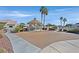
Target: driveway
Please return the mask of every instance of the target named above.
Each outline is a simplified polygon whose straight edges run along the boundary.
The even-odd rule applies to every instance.
[[[24,39],[20,37],[15,34],[11,33],[5,33],[5,34],[9,39],[10,40],[13,47],[14,52],[17,53],[35,53],[39,52],[44,53],[79,53],[79,39],[75,38],[74,40],[74,38],[71,40],[67,40],[51,43],[53,44],[50,44],[44,48],[42,49],[30,43],[26,40],[24,40]]]
[[[13,49],[14,53],[35,53],[40,52],[41,49],[32,44],[25,40],[20,37],[19,37],[16,35],[12,33],[7,33],[9,32],[5,33],[5,34],[11,42]]]
[[[75,40],[76,39],[72,40],[69,40],[56,42],[51,44],[42,50],[41,53],[79,53],[79,39]]]

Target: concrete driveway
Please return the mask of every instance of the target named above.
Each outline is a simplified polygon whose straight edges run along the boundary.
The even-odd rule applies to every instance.
[[[5,34],[9,39],[11,42],[14,52],[15,53],[36,53],[40,52],[41,53],[79,53],[79,39],[68,40],[56,42],[53,43],[48,46],[46,46],[46,47],[42,49],[30,43],[26,40],[25,40],[22,38],[12,33],[5,33]]]
[[[35,53],[40,52],[41,49],[32,44],[25,40],[20,37],[19,37],[16,35],[12,33],[7,32],[6,34],[5,32],[5,34],[11,42],[13,49],[14,53]]]
[[[41,53],[79,53],[79,39],[74,40],[76,39],[72,40],[69,40],[56,42],[51,44],[42,50]]]

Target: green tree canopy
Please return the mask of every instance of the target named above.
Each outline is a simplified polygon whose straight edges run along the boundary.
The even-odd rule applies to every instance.
[[[20,26],[22,29],[25,25],[25,23],[20,23],[19,27]]]

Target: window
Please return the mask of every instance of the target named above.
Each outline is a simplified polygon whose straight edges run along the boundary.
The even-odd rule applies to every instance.
[[[9,26],[11,28],[14,26]]]

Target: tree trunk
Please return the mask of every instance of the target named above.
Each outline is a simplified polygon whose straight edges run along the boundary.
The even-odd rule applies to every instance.
[[[64,31],[65,22],[63,22],[62,27],[62,31]]]
[[[61,27],[60,28],[62,32],[63,30],[63,24],[61,19],[60,22]]]
[[[63,31],[65,27],[65,21],[63,24]]]
[[[40,32],[42,30],[42,26],[43,14],[41,12],[41,25]]]
[[[43,26],[45,29],[45,13],[44,16],[44,26]]]

